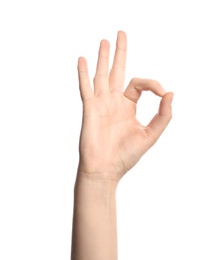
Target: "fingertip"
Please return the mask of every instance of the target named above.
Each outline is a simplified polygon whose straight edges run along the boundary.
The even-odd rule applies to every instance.
[[[161,97],[163,97],[167,92],[163,87],[160,82],[156,80],[151,80],[157,85],[156,90],[157,88],[156,94],[160,96]]]
[[[79,63],[85,61],[85,58],[82,56],[81,55],[78,59],[78,61]]]
[[[121,30],[119,30],[117,36],[117,44],[116,42],[117,47],[125,51],[127,50],[127,37],[125,32]]]
[[[126,37],[126,35],[125,31],[121,30],[118,30],[118,36],[122,36],[121,35],[124,37]]]
[[[158,112],[160,116],[165,116],[169,118],[173,117],[172,116],[172,110],[171,105],[173,98],[173,92],[167,92],[162,98],[160,103],[159,112]]]
[[[86,71],[87,69],[87,62],[85,58],[81,56],[78,58],[78,67],[77,67],[79,71]]]
[[[101,45],[104,47],[108,47],[106,48],[110,47],[110,43],[107,39],[102,39],[101,41]]]
[[[86,64],[86,59],[84,57],[80,56],[78,59],[78,68],[81,67],[85,66],[83,65]]]
[[[171,105],[174,97],[174,93],[172,92],[168,92],[164,95],[166,95],[166,98],[169,104]]]
[[[108,58],[109,56],[110,48],[110,44],[108,40],[104,39],[102,39],[100,43],[99,54],[103,57]]]
[[[165,89],[161,86],[160,91],[160,96],[162,97],[167,93]]]

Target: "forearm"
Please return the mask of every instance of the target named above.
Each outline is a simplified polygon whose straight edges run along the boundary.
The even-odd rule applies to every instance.
[[[100,180],[89,178],[78,173],[76,180],[74,191],[74,202],[73,221],[72,244],[72,255],[71,260],[117,260],[117,239],[116,204],[116,196],[117,182],[110,180]]]

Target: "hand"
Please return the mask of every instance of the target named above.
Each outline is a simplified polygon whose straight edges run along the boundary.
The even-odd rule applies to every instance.
[[[81,56],[78,61],[78,69],[80,92],[83,104],[83,116],[79,150],[80,154],[80,159],[78,172],[86,176],[102,180],[112,180],[119,181],[123,175],[137,163],[142,156],[156,141],[162,133],[168,124],[172,116],[171,109],[171,104],[173,97],[173,92],[166,93],[159,83],[154,80],[137,78],[133,78],[124,92],[123,89],[125,74],[127,44],[126,35],[123,31],[118,31],[115,54],[112,68],[109,75],[109,55],[110,45],[107,40],[102,40],[100,44],[96,73],[94,79],[94,92],[91,86],[88,74],[87,61]],[[136,118],[136,106],[142,91],[150,90],[156,95],[162,97],[158,112],[147,126],[143,126]]]

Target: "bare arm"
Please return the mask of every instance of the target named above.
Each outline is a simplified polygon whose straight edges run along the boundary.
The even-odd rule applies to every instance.
[[[101,41],[95,78],[94,79],[94,90],[90,84],[86,60],[81,57],[78,62],[78,70],[81,96],[83,104],[83,113],[82,128],[80,136],[80,158],[74,192],[74,207],[73,224],[72,247],[72,260],[117,260],[117,238],[116,215],[116,191],[118,183],[125,173],[133,167],[147,150],[153,145],[162,133],[168,124],[172,116],[171,105],[173,93],[165,91],[158,82],[154,80],[137,78],[132,79],[123,93],[125,73],[127,42],[125,32],[119,31],[117,39],[116,48],[113,65],[109,74],[109,51],[110,47],[109,42],[105,40]],[[143,126],[136,118],[136,106],[141,93],[146,90],[150,90],[155,94],[161,97],[161,100],[158,112],[147,126]]]
[[[114,181],[100,180],[84,177],[79,173],[79,178],[76,182],[75,186],[74,199],[73,233],[72,260],[86,260],[84,259],[93,260],[107,260],[105,259],[117,260],[117,239],[116,216],[116,189],[117,183]]]

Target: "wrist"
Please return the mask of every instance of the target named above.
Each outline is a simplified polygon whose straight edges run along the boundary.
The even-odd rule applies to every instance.
[[[119,171],[115,171],[102,169],[102,167],[94,167],[87,167],[82,163],[79,162],[78,168],[77,177],[80,176],[85,177],[89,179],[100,181],[110,181],[118,183],[123,176],[124,175],[123,173]],[[105,167],[106,169],[108,168],[106,167]]]
[[[82,185],[87,186],[87,190],[94,189],[94,191],[98,191],[102,188],[103,193],[104,192],[106,191],[111,192],[115,192],[119,181],[115,179],[117,178],[111,177],[109,173],[90,173],[82,172],[78,171],[76,177],[74,192],[76,192],[78,187],[78,186]]]

